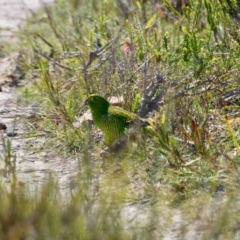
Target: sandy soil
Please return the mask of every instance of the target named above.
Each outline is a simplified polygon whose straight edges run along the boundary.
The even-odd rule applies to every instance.
[[[7,40],[11,39],[15,37],[15,34],[19,27],[23,22],[24,19],[31,14],[32,11],[39,9],[42,5],[42,4],[40,0],[0,0],[0,37],[1,41],[3,40]],[[54,2],[54,0],[44,0],[43,2],[50,3]]]
[[[67,159],[67,161],[60,156],[54,156],[54,154],[43,152],[45,151],[37,152],[36,150],[36,146],[45,140],[44,136],[40,136],[32,138],[27,137],[30,130],[29,125],[26,125],[27,119],[33,114],[36,109],[34,105],[25,107],[19,105],[17,96],[19,91],[18,85],[22,83],[21,77],[21,72],[18,66],[18,54],[15,53],[5,57],[4,48],[0,55],[0,85],[1,89],[0,94],[0,122],[8,128],[5,130],[0,130],[0,159],[4,159],[7,153],[7,142],[9,141],[11,144],[12,151],[16,157],[16,167],[18,180],[20,185],[30,184],[30,187],[35,188],[42,184],[45,178],[48,177],[50,172],[59,180],[61,190],[68,189],[78,171],[78,162],[74,159]],[[0,40],[3,46],[5,41],[16,41],[16,32],[23,21],[31,12],[41,7],[41,2],[37,0],[0,0],[0,27],[2,30],[0,33]],[[0,162],[0,176],[4,182],[9,182],[11,179],[8,168],[4,162]],[[44,2],[50,3],[54,0],[49,0]]]
[[[69,189],[69,184],[71,184],[72,180],[77,173],[78,169],[78,162],[74,159],[65,159],[60,156],[56,156],[52,153],[37,150],[45,140],[44,134],[36,137],[28,137],[28,134],[31,130],[31,126],[27,124],[28,118],[32,117],[38,109],[33,102],[32,106],[24,107],[18,103],[19,88],[17,86],[23,82],[18,78],[21,77],[18,66],[18,53],[6,57],[0,58],[0,84],[1,88],[0,97],[0,122],[8,128],[5,130],[1,130],[0,139],[0,159],[4,159],[8,152],[6,145],[8,141],[11,142],[12,153],[16,156],[16,168],[18,180],[21,185],[27,183],[35,187],[42,184],[45,178],[48,177],[50,172],[59,180],[61,190],[65,189]],[[10,181],[11,177],[8,168],[4,162],[0,162],[0,171],[4,182]]]

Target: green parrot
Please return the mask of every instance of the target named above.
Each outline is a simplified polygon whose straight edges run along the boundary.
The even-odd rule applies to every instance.
[[[104,134],[105,143],[109,146],[114,146],[117,141],[124,135],[126,129],[130,127],[131,124],[139,124],[139,126],[144,126],[148,125],[147,121],[142,119],[135,114],[123,109],[124,108],[114,106],[109,103],[105,98],[96,94],[92,94],[87,97],[85,104],[89,106],[92,116],[94,123]]]

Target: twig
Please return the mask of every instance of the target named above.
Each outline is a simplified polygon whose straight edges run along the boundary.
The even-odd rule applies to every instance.
[[[68,70],[73,71],[73,69],[63,65],[58,62],[54,60],[50,57],[43,53],[42,53],[39,51],[35,49],[33,49],[35,53],[45,58],[56,65],[60,67]]]

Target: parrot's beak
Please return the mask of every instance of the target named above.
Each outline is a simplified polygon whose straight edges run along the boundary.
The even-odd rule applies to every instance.
[[[89,101],[88,97],[85,101],[85,105],[88,105]]]

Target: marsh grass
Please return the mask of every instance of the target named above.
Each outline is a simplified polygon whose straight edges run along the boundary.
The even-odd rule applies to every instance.
[[[70,1],[59,1],[53,6],[43,6],[43,10],[36,15],[22,31],[22,67],[31,82],[23,91],[25,102],[38,102],[42,112],[33,122],[37,130],[49,133],[43,147],[56,145],[59,153],[67,157],[73,155],[79,159],[79,178],[74,190],[69,189],[69,194],[64,198],[58,194],[58,184],[50,177],[41,190],[30,196],[26,189],[20,191],[14,182],[10,191],[1,187],[1,239],[151,239],[160,239],[169,234],[173,237],[172,229],[177,228],[177,239],[184,239],[192,228],[185,224],[191,222],[195,232],[200,232],[199,239],[232,239],[239,235],[239,138],[239,68],[239,1],[189,1],[188,5],[173,5],[167,0],[156,5],[156,1],[136,1],[126,6],[125,1]],[[85,114],[84,98],[91,93],[99,93],[107,97],[114,96],[123,97],[123,108],[137,112],[142,117],[149,118],[152,135],[148,137],[140,134],[136,143],[130,143],[125,152],[104,158],[99,155],[104,143],[96,141],[97,129],[86,123],[75,129],[74,124],[77,117]],[[137,206],[137,213],[134,220],[141,218],[141,209],[146,208],[143,222],[132,221],[130,225],[122,214],[127,202]],[[181,218],[179,225],[175,227],[174,217],[179,209]],[[9,153],[4,160],[8,166]]]

